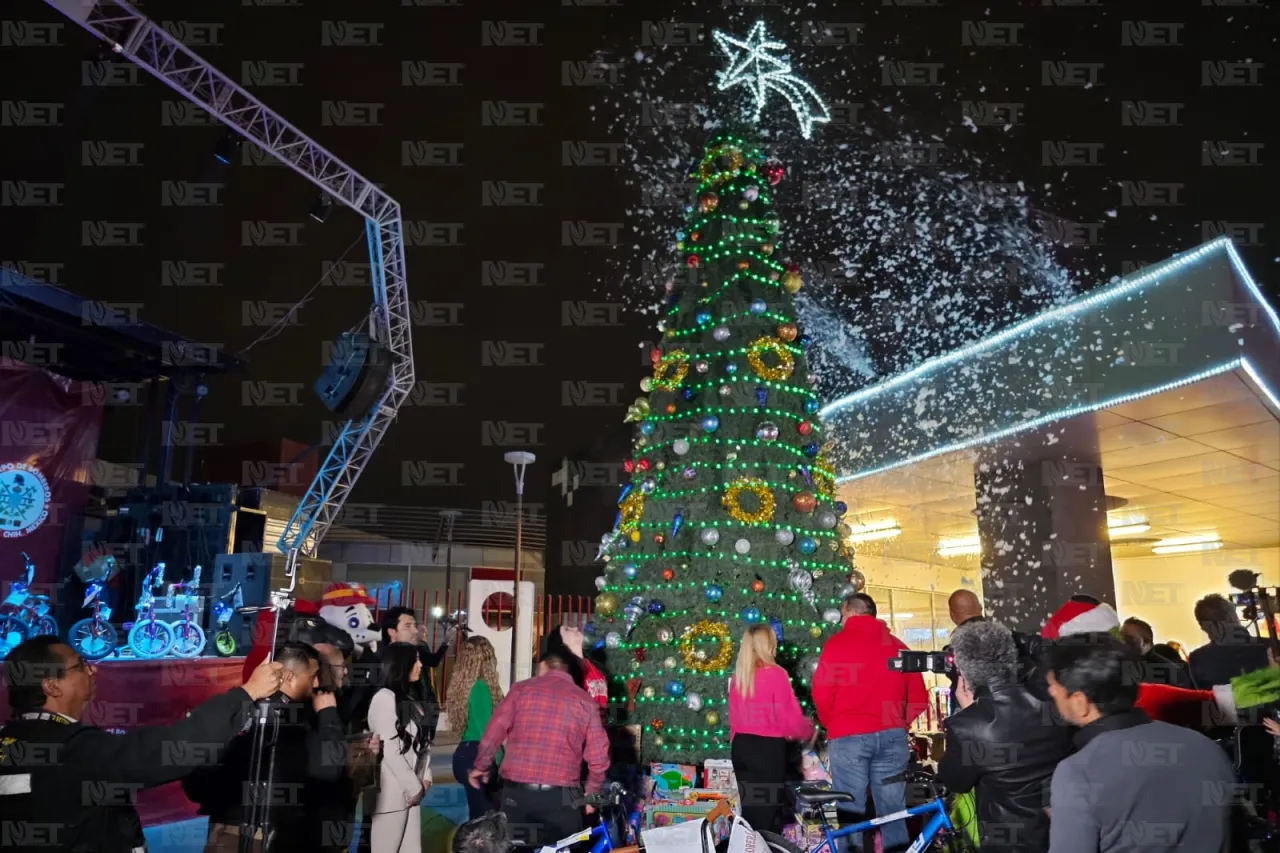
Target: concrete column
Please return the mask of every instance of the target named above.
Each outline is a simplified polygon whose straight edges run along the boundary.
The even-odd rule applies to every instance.
[[[1097,452],[1072,450],[1052,455],[1047,447],[1008,448],[993,448],[975,467],[976,516],[982,546],[983,590],[987,615],[1015,630],[1038,632],[1046,618],[1074,594],[1089,594],[1115,607],[1116,599],[1109,543],[1106,532],[1107,518],[1101,466]]]

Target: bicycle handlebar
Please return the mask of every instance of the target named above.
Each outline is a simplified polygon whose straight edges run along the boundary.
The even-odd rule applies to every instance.
[[[604,807],[618,805],[621,801],[625,793],[624,787],[620,783],[614,782],[600,792],[593,794],[587,794],[575,799],[575,805],[581,806]]]

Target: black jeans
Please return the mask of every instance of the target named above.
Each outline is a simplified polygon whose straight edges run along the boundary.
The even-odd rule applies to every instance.
[[[740,795],[741,816],[756,830],[780,832],[787,822],[786,807],[788,803],[785,783],[788,777],[788,744],[785,739],[738,733],[734,736],[731,746],[731,757]]]
[[[512,840],[515,844],[536,847],[551,844],[581,830],[583,826],[583,807],[576,802],[582,795],[581,788],[556,787],[545,790],[535,790],[504,781],[501,793],[501,810],[506,816]]]
[[[488,783],[482,783],[481,787],[471,787],[468,778],[468,773],[473,768],[479,745],[479,741],[463,741],[456,746],[453,755],[453,770],[456,780],[463,786],[467,799],[469,818],[473,820],[495,809],[495,795],[498,785],[494,769],[490,768],[490,779]]]

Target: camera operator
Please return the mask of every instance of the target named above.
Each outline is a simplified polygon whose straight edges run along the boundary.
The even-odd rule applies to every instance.
[[[1032,691],[1033,696],[1045,702],[1049,701],[1047,686],[1042,675],[1038,671],[1038,663],[1042,650],[1042,641],[1039,635],[1022,633],[1015,630],[1012,634],[1018,654],[1017,678]],[[967,589],[959,589],[952,593],[948,600],[948,609],[951,620],[957,628],[985,620],[982,604],[974,592]],[[949,714],[955,714],[961,707],[956,700],[958,676],[953,667],[947,674],[950,682],[950,699]],[[952,654],[953,647],[949,644],[942,649],[943,654]]]
[[[117,735],[82,722],[95,693],[95,668],[55,636],[42,636],[23,641],[12,650],[2,665],[12,714],[0,731],[0,803],[4,816],[5,853],[84,853],[126,853],[146,848],[141,823],[132,801],[136,791],[178,780],[193,769],[193,764],[165,760],[175,742],[223,747],[243,725],[251,701],[266,697],[280,686],[280,664],[262,663],[243,686],[205,701],[183,719],[169,725],[140,727]]]
[[[1207,644],[1192,651],[1189,656],[1190,676],[1196,687],[1202,690],[1229,683],[1233,677],[1264,668],[1268,665],[1265,643],[1250,634],[1242,624],[1234,604],[1222,595],[1210,594],[1196,602],[1194,610],[1195,619],[1209,640]]]
[[[278,728],[271,722],[262,758],[263,778],[254,778],[253,722],[229,745],[223,763],[217,768],[192,774],[183,783],[184,791],[209,819],[206,853],[234,853],[240,849],[240,837],[260,785],[269,784],[273,790],[269,803],[270,837],[262,840],[257,827],[254,837],[263,842],[261,849],[276,853],[287,851],[315,851],[315,835],[307,830],[308,810],[303,799],[309,782],[337,783],[346,772],[346,743],[333,692],[317,692],[320,660],[313,646],[290,641],[280,646],[274,659],[284,667],[284,677],[277,692],[269,698]]]
[[[937,780],[954,794],[974,791],[980,846],[1018,853],[1043,853],[1049,849],[1049,821],[1044,811],[1049,801],[1049,789],[1055,766],[1072,751],[1070,729],[1055,715],[1052,705],[1037,699],[1019,678],[1019,653],[1011,630],[995,622],[972,621],[956,629],[951,640],[958,675],[956,697],[961,709],[945,723],[946,748],[938,767]]]

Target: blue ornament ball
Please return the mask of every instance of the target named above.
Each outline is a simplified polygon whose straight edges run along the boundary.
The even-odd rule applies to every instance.
[[[717,585],[708,585],[704,591],[704,596],[707,601],[712,603],[720,601],[723,595],[723,589]]]
[[[679,240],[685,239],[686,233],[682,230],[677,230],[675,233],[676,238]]]
[[[801,552],[806,555],[811,555],[817,550],[818,544],[816,540],[807,536],[800,539],[798,543],[798,547]]]
[[[803,334],[798,338],[798,342],[802,348],[807,349],[813,344],[813,337],[807,334]]]
[[[741,616],[742,616],[743,621],[753,624],[761,620],[761,614],[758,608],[754,607],[748,607],[743,609]]]
[[[638,568],[636,564],[632,563],[625,563],[622,570],[625,577],[629,580],[633,580],[637,576]]]
[[[738,370],[738,366],[735,362],[730,362],[726,364],[724,369],[727,374],[731,375],[735,375]]]
[[[807,414],[815,414],[819,408],[819,402],[815,399],[807,399],[804,405],[804,408]]]
[[[699,325],[704,325],[710,322],[712,318],[712,314],[707,311],[699,311],[695,316],[695,322]]]
[[[694,390],[691,388],[685,388],[682,392],[682,396],[686,401],[694,399],[695,394]]]
[[[583,633],[586,635],[591,636],[595,634],[597,629],[594,622],[588,622],[584,623],[582,627]]]
[[[844,516],[848,510],[848,506],[846,502],[842,501],[835,501],[834,508],[838,516]]]
[[[815,443],[808,443],[803,448],[804,455],[810,458],[816,457],[820,451],[819,445]]]
[[[640,424],[639,430],[642,435],[647,436],[651,436],[654,432],[656,427],[654,423],[650,421],[645,421]]]
[[[680,682],[674,679],[667,682],[665,688],[667,693],[673,697],[679,697],[684,695],[685,691],[684,685]]]
[[[704,431],[709,433],[714,432],[719,428],[720,422],[717,416],[712,415],[708,415],[701,420],[701,427]]]
[[[757,299],[752,302],[749,307],[749,311],[753,314],[757,315],[764,314],[767,310],[767,303],[761,299]]]
[[[660,615],[664,610],[664,604],[659,600],[654,599],[649,602],[648,607],[649,613],[653,615]]]

